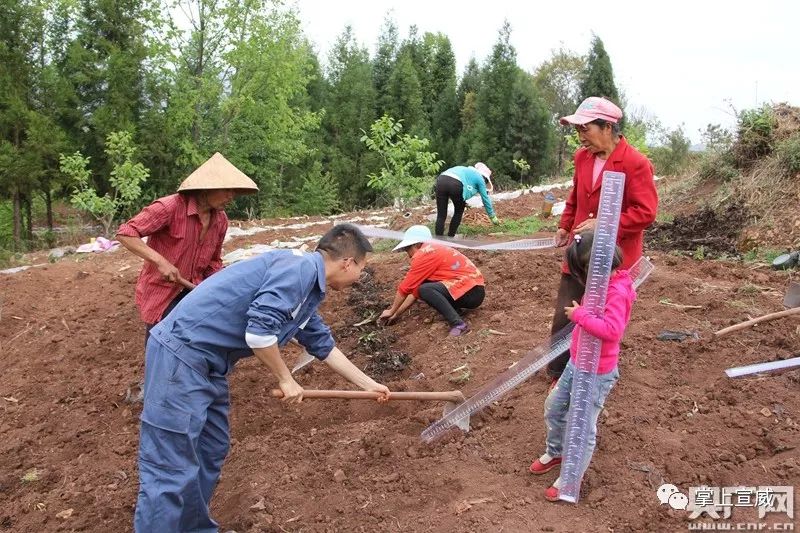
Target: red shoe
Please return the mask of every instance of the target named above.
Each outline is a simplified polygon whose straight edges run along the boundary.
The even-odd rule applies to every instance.
[[[548,388],[548,394],[555,388],[559,380],[559,378],[557,377],[553,377],[551,382]]]
[[[554,468],[559,467],[563,459],[560,457],[553,458],[546,453],[532,463],[529,469],[532,474],[540,475],[550,471]]]
[[[554,502],[558,502],[560,498],[559,497],[559,489],[554,486],[551,486],[544,491],[544,496],[547,501]]]

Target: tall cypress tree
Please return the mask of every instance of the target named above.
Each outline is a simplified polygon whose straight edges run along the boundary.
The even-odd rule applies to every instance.
[[[460,128],[459,111],[456,89],[456,63],[451,43],[448,37],[443,34],[433,34],[427,33],[424,39],[426,55],[426,69],[429,73],[427,80],[427,86],[423,87],[424,105],[428,114],[428,119],[430,124],[432,147],[447,164],[451,165],[455,164],[455,147]]]
[[[330,53],[327,79],[330,85],[323,125],[329,140],[326,155],[329,170],[338,181],[343,205],[349,207],[366,204],[374,200],[374,192],[367,187],[367,174],[372,171],[371,158],[360,139],[362,131],[367,131],[375,118],[376,91],[373,85],[373,73],[368,51],[357,43],[351,27],[347,26],[336,42]]]
[[[580,86],[581,100],[593,96],[605,97],[617,104],[621,105],[618,90],[614,82],[613,70],[610,58],[605,49],[602,41],[599,37],[595,35],[592,40],[590,51],[587,58],[587,69],[586,74]]]
[[[537,178],[551,171],[551,148],[555,135],[549,112],[545,103],[536,89],[532,77],[522,70],[518,69],[517,78],[514,84],[511,99],[511,112],[505,138],[504,146],[510,152],[513,159],[525,159],[530,165],[530,175]]]
[[[23,238],[27,240],[23,226],[24,203],[34,185],[25,170],[25,157],[23,145],[25,141],[30,110],[30,89],[32,81],[32,62],[35,45],[31,38],[27,22],[34,12],[29,2],[6,1],[0,3],[0,190],[12,197],[13,223],[12,237],[16,248],[21,247]]]
[[[505,143],[507,129],[510,121],[512,109],[512,95],[515,82],[517,78],[516,50],[510,43],[511,26],[507,20],[501,29],[496,43],[483,71],[481,87],[477,95],[476,106],[477,111],[475,139],[469,150],[470,159],[486,161],[492,169],[505,176],[512,176],[514,171],[511,154]]]
[[[428,125],[423,107],[422,88],[414,62],[412,48],[403,48],[399,54],[389,81],[389,95],[391,99],[385,112],[397,120],[403,120],[404,130],[413,135],[419,135],[427,138]]]
[[[143,65],[149,54],[146,39],[148,29],[150,2],[139,0],[81,0],[77,39],[67,52],[67,70],[76,89],[75,107],[77,111],[75,128],[80,134],[79,140],[84,154],[90,156],[101,192],[105,190],[105,178],[111,170],[104,148],[106,137],[113,131],[128,130],[133,132],[138,123],[144,102]]]
[[[376,94],[376,108],[377,116],[381,116],[385,113],[391,99],[389,92],[389,82],[395,63],[399,44],[398,30],[396,24],[390,14],[387,14],[384,20],[378,40],[375,58],[373,61],[373,81]]]
[[[455,156],[459,164],[468,160],[471,147],[475,140],[475,129],[477,117],[476,99],[481,86],[481,79],[482,71],[474,55],[469,61],[458,85],[456,97],[458,109],[459,135],[456,143]]]

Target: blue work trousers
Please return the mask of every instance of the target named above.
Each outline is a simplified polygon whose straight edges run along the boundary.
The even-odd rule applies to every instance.
[[[152,337],[147,342],[143,408],[140,427],[139,468],[140,486],[134,520],[134,528],[137,533],[162,532],[218,532],[218,524],[210,517],[209,504],[225,458],[229,450],[229,391],[226,376],[204,374],[186,364]]]

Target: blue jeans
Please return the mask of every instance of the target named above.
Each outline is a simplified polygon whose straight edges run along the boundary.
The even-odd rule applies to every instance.
[[[573,377],[576,370],[571,361],[566,366],[557,384],[550,393],[545,402],[544,415],[547,428],[546,446],[548,455],[552,457],[561,457],[564,445],[564,441]],[[610,391],[619,378],[618,367],[610,372],[598,375],[593,395],[590,430],[587,441],[588,448],[584,455],[584,464],[581,471],[585,472],[591,459],[596,443],[597,421],[606,399]]]
[[[209,504],[225,458],[229,449],[229,426],[228,421],[229,401],[228,384],[225,376],[202,374],[184,363],[169,350],[151,337],[147,343],[143,410],[141,416],[139,462],[140,486],[133,527],[137,533],[162,532],[218,532],[217,523],[209,516]]]

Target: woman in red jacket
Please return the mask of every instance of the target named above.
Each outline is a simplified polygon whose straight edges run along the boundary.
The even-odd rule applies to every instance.
[[[626,176],[617,240],[624,259],[621,269],[627,270],[642,256],[643,232],[656,219],[658,199],[653,177],[653,167],[649,160],[628,143],[620,131],[619,122],[622,117],[622,110],[606,98],[590,97],[582,102],[575,113],[560,119],[562,125],[572,124],[576,129],[581,145],[574,157],[575,168],[573,180],[573,187],[560,220],[556,238],[558,246],[565,246],[571,242],[574,235],[583,231],[595,229],[603,171],[623,172]],[[556,333],[570,322],[564,310],[574,301],[580,301],[585,289],[582,283],[571,276],[566,266],[562,264],[562,272],[552,325],[551,332]],[[555,383],[562,373],[570,355],[566,352],[548,365],[548,373]]]

